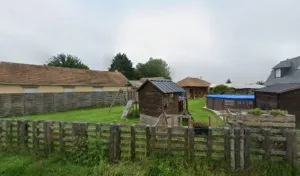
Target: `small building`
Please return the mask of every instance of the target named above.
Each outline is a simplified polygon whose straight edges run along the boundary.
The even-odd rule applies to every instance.
[[[264,110],[279,109],[288,111],[288,113],[296,116],[296,125],[300,127],[300,84],[291,83],[289,84],[277,84],[265,87],[266,88],[259,89],[255,91],[255,99],[254,103],[255,107],[260,108]]]
[[[189,98],[200,98],[205,97],[208,92],[208,91],[210,84],[210,83],[206,81],[199,78],[196,78],[188,77],[182,80],[177,82],[178,85],[182,87],[186,90],[187,96]]]
[[[119,72],[100,71],[84,69],[66,68],[49,66],[37,65],[15,63],[5,62],[0,62],[0,93],[47,93],[53,92],[57,93],[62,92],[88,92],[111,91],[118,91],[122,89],[126,90],[126,86],[128,82],[127,78],[123,74]]]
[[[146,124],[153,125],[157,122],[158,118],[162,113],[171,114],[181,114],[184,110],[184,100],[183,95],[184,97],[185,90],[170,80],[147,80],[143,85],[139,87],[138,91],[139,97],[139,101],[140,121],[142,124]],[[175,120],[175,125],[179,123]]]

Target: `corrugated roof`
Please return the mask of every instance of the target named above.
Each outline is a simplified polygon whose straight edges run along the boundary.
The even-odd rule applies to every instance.
[[[161,91],[161,92],[166,93],[178,93],[185,92],[185,90],[181,87],[177,85],[177,84],[170,80],[165,79],[163,80],[149,80],[144,83],[138,90],[139,91],[142,87],[148,83],[151,83]]]
[[[197,78],[188,77],[182,80],[177,82],[178,85],[182,87],[209,87],[210,85],[210,83],[204,80]]]
[[[141,78],[140,81],[142,83],[144,83],[148,80],[163,80],[166,78],[162,77],[144,77],[146,78]]]
[[[297,89],[300,89],[300,84],[296,84],[293,83],[289,84],[277,84],[265,87],[266,88],[262,88],[255,91],[255,92],[259,92],[274,93],[282,93]]]
[[[128,81],[126,77],[121,73],[117,72],[100,71],[83,69],[66,68],[49,66],[35,65],[15,63],[5,62],[0,62],[0,83],[5,84],[11,84],[48,85],[102,85],[121,86],[125,86]]]

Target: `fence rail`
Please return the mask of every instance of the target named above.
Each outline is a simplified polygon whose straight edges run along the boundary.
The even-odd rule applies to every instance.
[[[97,152],[98,153],[104,152],[111,162],[116,162],[122,160],[136,160],[154,155],[158,153],[169,156],[178,155],[185,159],[187,162],[200,159],[202,156],[210,160],[225,161],[233,169],[244,169],[250,166],[253,159],[268,159],[272,157],[283,159],[292,164],[300,160],[300,137],[296,137],[300,131],[292,130],[286,130],[274,134],[269,130],[265,129],[255,130],[248,128],[230,128],[226,127],[222,128],[209,128],[208,135],[199,135],[195,134],[194,129],[186,127],[168,127],[137,125],[125,125],[101,123],[90,123],[59,121],[44,121],[0,119],[0,150],[14,148],[21,152],[22,151],[30,152],[47,156],[52,153],[59,153],[63,155],[80,155],[83,153]]]

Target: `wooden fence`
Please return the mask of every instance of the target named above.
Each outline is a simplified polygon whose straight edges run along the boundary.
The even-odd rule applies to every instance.
[[[47,156],[52,153],[58,153],[62,155],[80,155],[83,153],[99,153],[104,152],[111,162],[117,162],[121,160],[137,160],[145,157],[154,156],[157,154],[171,156],[179,156],[188,162],[197,161],[204,158],[214,161],[224,161],[227,165],[233,169],[244,169],[250,166],[252,160],[265,160],[271,158],[285,160],[292,164],[296,164],[299,160],[300,152],[299,144],[300,140],[297,136],[300,131],[290,130],[281,131],[274,133],[266,129],[254,129],[239,127],[225,128],[209,128],[208,135],[196,135],[193,128],[183,127],[169,127],[165,128],[152,126],[136,125],[127,125],[96,123],[86,123],[59,121],[42,121],[22,120],[0,119],[0,149],[4,150],[13,148],[18,150]]]

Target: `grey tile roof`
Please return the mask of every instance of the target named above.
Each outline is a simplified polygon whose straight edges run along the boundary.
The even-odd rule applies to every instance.
[[[178,93],[185,92],[185,90],[181,87],[179,86],[175,83],[170,80],[169,80],[163,79],[165,80],[149,80],[151,83],[164,93]]]
[[[290,60],[284,60],[286,61],[282,61],[273,68],[273,69],[280,68],[289,68],[293,65],[292,64]]]
[[[300,83],[300,68],[299,70],[300,64],[300,57],[297,57],[290,59],[284,61],[287,61],[292,65],[288,68],[286,68],[286,67],[282,69],[282,77],[280,78],[275,78],[275,73],[274,69],[272,71],[265,83],[266,86],[268,86],[276,84],[285,84],[296,83]],[[287,65],[286,64],[286,62],[281,62],[277,65],[281,66]],[[278,67],[276,66],[274,68]]]
[[[300,84],[291,83],[289,84],[277,84],[265,87],[266,88],[262,88],[255,91],[255,92],[259,92],[274,93],[282,93],[297,89],[300,89]]]

